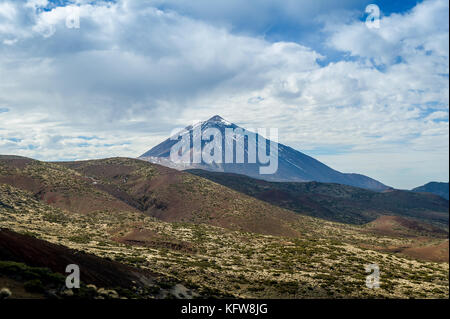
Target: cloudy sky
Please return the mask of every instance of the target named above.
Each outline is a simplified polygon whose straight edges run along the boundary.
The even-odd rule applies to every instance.
[[[339,171],[362,173],[397,188],[411,188],[432,180],[449,181],[449,31],[448,0],[407,1],[325,0],[308,1],[304,0],[136,0],[94,1],[0,0],[0,154],[17,154],[43,160],[68,160],[120,156],[137,157],[166,138],[175,127],[185,126],[217,114],[243,127],[279,128],[279,141],[316,158]],[[381,11],[380,28],[369,28],[366,24],[366,5],[376,3]],[[79,28],[74,18],[79,13]]]

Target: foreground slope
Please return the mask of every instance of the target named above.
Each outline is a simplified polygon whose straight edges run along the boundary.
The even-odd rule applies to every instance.
[[[31,236],[72,249],[109,259],[168,278],[168,283],[158,289],[171,287],[171,295],[180,298],[187,298],[192,290],[204,296],[210,295],[249,298],[373,298],[393,297],[398,298],[448,298],[448,264],[422,261],[395,255],[379,250],[406,245],[412,242],[409,238],[398,238],[376,235],[355,226],[334,223],[299,215],[301,222],[299,226],[300,238],[292,238],[241,232],[203,224],[177,223],[167,223],[137,212],[124,211],[113,214],[102,211],[79,214],[62,210],[36,199],[33,193],[0,183],[0,227]],[[381,271],[381,286],[378,290],[365,287],[365,265],[377,262]]]
[[[14,281],[12,292],[15,298],[25,297],[60,298],[74,297],[79,298],[87,297],[94,298],[151,298],[168,296],[173,291],[166,284],[169,280],[160,274],[127,265],[91,254],[58,245],[34,237],[29,234],[20,234],[10,230],[0,228],[0,282],[2,287]],[[82,289],[69,290],[65,287],[66,265],[75,264],[79,266],[82,274]],[[22,286],[27,291],[35,294],[30,296],[21,291]],[[189,293],[195,294],[194,290]]]
[[[299,182],[310,181],[337,183],[380,191],[389,189],[389,187],[369,177],[359,174],[350,174],[342,173],[331,168],[315,159],[292,148],[282,144],[273,143],[273,147],[278,148],[278,169],[276,173],[265,175],[259,173],[259,163],[254,164],[246,162],[241,164],[235,162],[227,164],[225,160],[225,154],[222,154],[222,159],[221,163],[207,163],[203,160],[199,164],[187,163],[175,163],[170,160],[170,153],[172,146],[178,142],[178,138],[169,138],[141,155],[140,158],[155,163],[178,169],[200,169],[223,172],[242,174],[256,178],[272,181],[295,181]],[[216,136],[224,151],[228,142],[225,137],[225,129],[239,129],[240,127],[223,119],[217,115],[208,120],[186,127],[184,132],[179,136],[195,136],[194,128],[198,128],[203,132],[208,129],[215,129],[220,132],[220,136]],[[255,137],[255,141],[261,139],[267,144],[270,142],[258,134],[246,131],[251,136]],[[192,145],[184,154],[196,153],[197,152]],[[248,158],[248,144],[244,147],[245,157]],[[204,140],[202,146],[202,150],[206,143]],[[241,132],[238,136],[243,136]],[[271,151],[272,156],[275,154]]]

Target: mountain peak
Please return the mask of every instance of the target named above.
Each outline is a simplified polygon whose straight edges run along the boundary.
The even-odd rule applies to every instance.
[[[187,163],[178,163],[172,162],[170,157],[172,148],[179,142],[178,136],[173,139],[167,139],[139,157],[154,163],[178,169],[191,169],[193,168],[232,173],[243,174],[252,177],[272,181],[300,182],[311,181],[334,183],[342,184],[381,191],[389,188],[377,181],[363,175],[342,173],[335,170],[320,162],[315,159],[282,144],[272,142],[254,133],[258,140],[269,142],[276,145],[280,151],[275,157],[269,157],[278,161],[277,171],[272,174],[261,174],[260,171],[261,166],[254,162],[252,163],[248,160],[249,156],[249,145],[255,145],[255,150],[258,146],[249,142],[245,143],[245,134],[242,130],[234,133],[241,135],[244,146],[245,157],[247,157],[247,162],[234,160],[234,153],[232,163],[227,163],[224,155],[222,151],[221,157],[222,161],[193,163],[188,160]],[[219,115],[215,115],[209,119],[187,127],[182,134],[185,135],[189,134],[194,139],[199,133],[196,129],[202,130],[212,128],[218,129],[221,134],[214,134],[214,139],[222,139],[219,142],[223,149],[228,149],[234,151],[236,143],[236,159],[238,150],[237,142],[226,140],[228,139],[226,131],[227,128],[238,128],[240,127],[224,119]],[[191,157],[189,154],[200,154],[202,158],[203,151],[210,141],[202,140],[201,144],[202,150],[200,151],[194,148],[189,141],[188,147],[183,152]],[[252,150],[255,154],[260,151]],[[274,154],[270,151],[271,156]]]
[[[225,120],[219,115],[215,115],[208,120],[206,121],[210,122]]]
[[[231,125],[231,122],[228,121],[223,118],[219,115],[215,115],[208,120],[205,122],[214,123],[222,123],[227,125]]]

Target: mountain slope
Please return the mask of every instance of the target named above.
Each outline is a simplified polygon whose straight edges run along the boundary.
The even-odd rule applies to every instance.
[[[449,183],[437,182],[430,182],[422,186],[412,189],[413,192],[419,192],[423,193],[423,192],[435,194],[449,200]]]
[[[53,206],[73,212],[82,213],[88,213],[103,210],[115,212],[120,211],[136,211],[135,208],[116,198],[98,188],[91,179],[65,167],[57,164],[43,162],[24,157],[14,156],[0,156],[0,183],[6,184],[31,192],[35,198]]]
[[[300,215],[302,222],[298,227],[302,237],[290,238],[235,231],[203,224],[181,223],[167,223],[136,212],[122,212],[115,214],[104,212],[86,214],[68,213],[35,199],[31,193],[0,183],[0,227],[69,248],[72,252],[76,251],[73,261],[87,266],[92,275],[100,271],[104,260],[111,260],[142,270],[156,280],[144,284],[144,290],[158,298],[168,297],[185,298],[203,296],[254,298],[417,298],[448,298],[448,263],[426,262],[423,257],[441,258],[439,250],[445,250],[446,239],[432,238],[427,240],[401,237],[379,236],[364,227],[340,224]],[[48,250],[46,243],[30,241],[31,245],[21,243],[21,236],[7,236],[4,243],[0,240],[0,247],[6,244],[8,250],[14,255],[32,248],[34,254],[51,253],[47,260],[38,255],[36,261],[43,265],[52,262],[63,264],[67,256],[72,263],[72,255],[61,246],[60,253]],[[380,289],[368,289],[365,284],[365,265],[376,262],[382,270],[382,279]],[[86,264],[81,252],[101,257],[102,261]],[[411,259],[398,252],[410,248],[410,254],[418,256]],[[20,275],[16,270],[6,276],[6,283],[11,284],[10,276]],[[0,284],[5,283],[0,260]],[[137,293],[142,296],[140,284],[137,280]],[[27,255],[13,257],[24,261]],[[123,288],[127,287],[126,283],[118,283]],[[165,289],[169,294],[159,295]],[[115,263],[119,271],[124,268]],[[150,274],[158,274],[156,279]]]
[[[375,180],[361,174],[347,174],[339,172],[318,161],[313,158],[282,144],[275,144],[271,146],[268,140],[258,134],[247,131],[244,131],[251,137],[257,140],[261,139],[262,143],[266,143],[267,149],[271,148],[271,156],[274,158],[273,148],[278,147],[278,170],[273,174],[260,174],[259,167],[259,163],[249,163],[248,158],[249,151],[247,142],[245,145],[245,163],[240,164],[235,160],[231,163],[225,163],[225,154],[222,154],[222,159],[221,163],[214,162],[209,164],[203,160],[199,163],[191,163],[190,161],[179,163],[175,163],[170,160],[170,149],[179,141],[173,137],[166,140],[140,156],[139,158],[144,160],[174,168],[181,169],[200,169],[223,172],[242,174],[256,178],[271,181],[294,181],[298,182],[313,181],[344,184],[379,191],[385,190],[390,188]],[[193,141],[198,133],[197,128],[202,132],[208,129],[216,129],[221,133],[215,136],[215,139],[219,139],[222,146],[222,151],[226,149],[227,145],[233,147],[225,137],[225,133],[226,129],[240,129],[237,125],[231,123],[216,115],[207,121],[199,123],[193,126],[188,126],[180,136],[191,136]],[[192,147],[195,144],[191,141],[189,150],[183,153],[184,156],[192,157],[202,151]],[[202,140],[202,150],[205,148],[206,142]],[[256,142],[256,154],[258,154],[258,142]],[[236,135],[243,137],[242,133]]]
[[[154,285],[159,281],[164,281],[161,275],[106,259],[91,254],[85,253],[60,245],[56,245],[46,241],[27,235],[20,234],[9,230],[0,228],[0,260],[7,261],[19,262],[32,267],[41,267],[48,268],[52,271],[61,275],[64,281],[66,265],[75,264],[79,266],[82,271],[82,279],[84,284],[93,284],[98,287],[114,289],[118,287],[129,290],[131,292],[138,289],[143,290],[150,285]],[[135,293],[133,297],[137,298],[142,297]],[[96,291],[91,291],[94,296]],[[2,274],[0,270],[0,278]]]
[[[298,234],[290,224],[298,222],[298,216],[292,212],[276,207],[200,177],[158,165],[135,159],[121,158],[111,158],[113,159],[59,163],[96,181],[96,187],[123,201],[144,213],[165,221],[204,223],[231,229],[274,235],[297,236]]]
[[[26,158],[2,156],[0,160],[0,182],[31,192],[35,198],[53,206],[75,213],[86,213],[106,212],[115,213],[125,211],[143,213],[167,221],[205,223],[226,228],[265,234],[297,237],[298,233],[292,225],[299,222],[298,215],[290,211],[276,207],[197,176],[136,159],[120,158],[74,162],[47,163]]]
[[[289,182],[270,182],[254,179],[244,175],[212,172],[201,170],[187,170],[193,174],[203,177],[248,195],[278,206],[300,213],[329,220],[347,223],[362,224],[372,221],[381,215],[395,215],[416,218],[431,223],[435,223],[448,228],[449,212],[448,201],[438,196],[431,194],[421,194],[407,191],[395,190],[383,192],[376,192],[355,187],[337,184],[312,182],[303,183]]]

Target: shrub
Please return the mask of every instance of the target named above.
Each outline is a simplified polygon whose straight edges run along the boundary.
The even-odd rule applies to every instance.
[[[42,281],[38,279],[32,279],[34,280],[30,280],[24,283],[24,287],[26,291],[33,293],[40,293],[44,292],[44,289]]]

